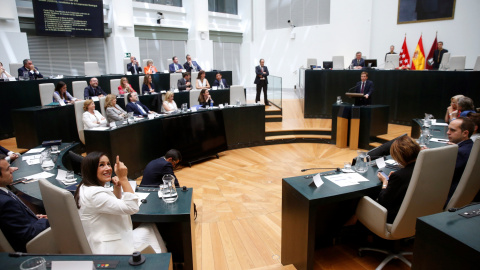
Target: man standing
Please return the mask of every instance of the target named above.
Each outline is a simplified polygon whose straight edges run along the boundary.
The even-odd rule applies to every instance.
[[[186,72],[182,74],[183,76],[183,78],[178,80],[177,85],[177,87],[180,91],[185,90],[191,90],[192,88],[190,80],[190,76],[191,76],[189,72]]]
[[[144,170],[142,180],[139,186],[157,186],[163,184],[162,179],[164,175],[169,174],[175,177],[175,186],[180,187],[178,180],[174,174],[173,170],[178,164],[182,159],[181,153],[175,149],[171,149],[164,155],[166,156],[151,161],[147,165]]]
[[[257,66],[256,66],[255,70],[256,74],[256,78],[255,78],[254,82],[256,85],[256,96],[255,100],[256,104],[260,99],[260,95],[263,87],[264,98],[264,102],[266,106],[270,106],[267,96],[268,80],[269,72],[267,66],[264,66],[265,59],[260,59],[259,63],[261,64]]]
[[[131,61],[132,62],[127,64],[127,71],[131,72],[132,75],[138,74],[142,72],[142,68],[138,65],[138,62],[134,56],[131,56],[130,59]]]
[[[363,69],[361,68],[365,67],[365,61],[362,57],[362,53],[361,52],[357,52],[356,54],[356,58],[352,60],[351,66],[355,69]]]
[[[138,96],[136,92],[133,92],[128,94],[127,98],[129,102],[126,106],[126,111],[129,112],[133,112],[135,117],[136,116],[146,116],[150,114],[155,112],[149,110],[146,106],[139,101]]]
[[[24,59],[23,62],[24,66],[18,69],[18,76],[19,78],[24,77],[24,73],[26,74],[28,73],[29,78],[32,80],[39,78],[43,78],[43,75],[39,72],[37,68],[35,68],[32,62],[32,60],[28,59]]]
[[[85,88],[84,91],[84,98],[85,100],[95,96],[100,97],[106,96],[107,95],[98,85],[98,79],[94,77],[92,78],[91,78],[89,83],[90,85]]]
[[[460,117],[450,122],[447,133],[449,141],[449,144],[458,144],[458,153],[453,177],[452,182],[449,193],[447,203],[453,194],[458,184],[463,173],[471,151],[473,145],[473,141],[470,138],[473,133],[475,128],[475,124],[471,119],[464,117]]]
[[[444,49],[443,46],[443,42],[441,41],[440,40],[437,44],[437,50],[434,51],[434,55],[433,59],[434,61],[433,68],[434,70],[438,70],[441,63],[442,62],[443,54],[448,52],[448,50]]]
[[[169,65],[169,72],[171,73],[180,72],[184,71],[182,70],[182,66],[178,63],[178,58],[176,56],[172,57],[172,59],[173,63]]]
[[[386,53],[385,57],[385,61],[386,61],[387,55],[392,54],[396,54],[398,53],[394,52],[394,45],[391,45],[390,47],[390,51]]]
[[[186,57],[187,62],[184,63],[184,67],[187,73],[188,72],[196,72],[202,70],[202,68],[198,65],[196,61],[192,61],[191,56],[187,54]]]
[[[19,168],[11,167],[5,159],[5,155],[0,154],[0,228],[6,238],[14,250],[18,252],[26,252],[26,245],[28,242],[50,226],[48,220],[45,215],[37,215],[20,200],[17,196],[7,189],[7,185],[13,184],[13,172]]]
[[[224,89],[229,88],[229,85],[228,85],[226,80],[224,79],[222,79],[222,77],[221,73],[217,73],[216,75],[216,79],[213,84],[213,86],[217,86],[219,90],[220,89]]]
[[[355,88],[355,92],[363,94],[363,98],[356,98],[355,100],[355,104],[356,106],[369,105],[371,104],[371,96],[374,90],[374,85],[372,81],[368,80],[368,73],[366,72],[362,72],[361,75],[361,81],[357,83],[356,87]]]

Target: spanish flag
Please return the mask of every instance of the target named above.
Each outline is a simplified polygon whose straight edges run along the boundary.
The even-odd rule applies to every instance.
[[[422,39],[422,35],[419,40],[413,56],[412,63],[412,70],[424,70],[425,68],[425,56]]]

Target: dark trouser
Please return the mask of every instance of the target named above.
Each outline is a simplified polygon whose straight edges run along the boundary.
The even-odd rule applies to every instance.
[[[267,97],[267,91],[268,85],[265,80],[259,80],[256,87],[256,96],[255,100],[256,104],[259,100],[260,102],[260,95],[263,87],[264,99],[265,104],[269,104]]]

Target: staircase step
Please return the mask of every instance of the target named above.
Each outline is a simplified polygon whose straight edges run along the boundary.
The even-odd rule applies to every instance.
[[[297,134],[293,135],[284,135],[270,136],[266,136],[266,141],[278,140],[293,139],[331,139],[331,136],[329,135],[324,135],[306,134]]]

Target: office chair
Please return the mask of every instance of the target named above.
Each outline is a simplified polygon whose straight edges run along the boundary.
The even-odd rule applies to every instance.
[[[74,103],[75,111],[75,115],[76,119],[77,129],[80,141],[85,145],[84,127],[83,120],[83,114],[84,112],[83,107],[85,102],[83,99],[82,101],[78,101]]]
[[[85,76],[100,76],[101,74],[99,67],[98,62],[84,62]]]
[[[178,89],[178,80],[182,79],[182,73],[170,73],[170,88],[174,87],[172,88],[174,89]]]
[[[47,228],[27,243],[26,248],[28,253],[43,253],[43,254],[47,253],[54,254],[58,252],[58,249],[53,238],[53,234],[51,228]],[[0,229],[0,252],[15,252],[15,251],[10,244]]]
[[[118,96],[119,94],[118,86],[120,86],[120,80],[122,79],[111,79],[110,82],[110,90],[111,94]]]
[[[38,85],[39,89],[39,93],[41,102],[41,105],[44,106],[53,102],[53,94],[55,90],[55,87],[53,83],[44,83]]]
[[[244,89],[244,87],[240,85],[231,85],[230,88],[230,104],[232,105],[236,104],[236,103],[237,98],[241,103],[241,104],[245,104],[246,103],[246,99]]]
[[[84,90],[88,85],[89,84],[85,81],[72,81],[73,95],[75,98],[84,100]]]

